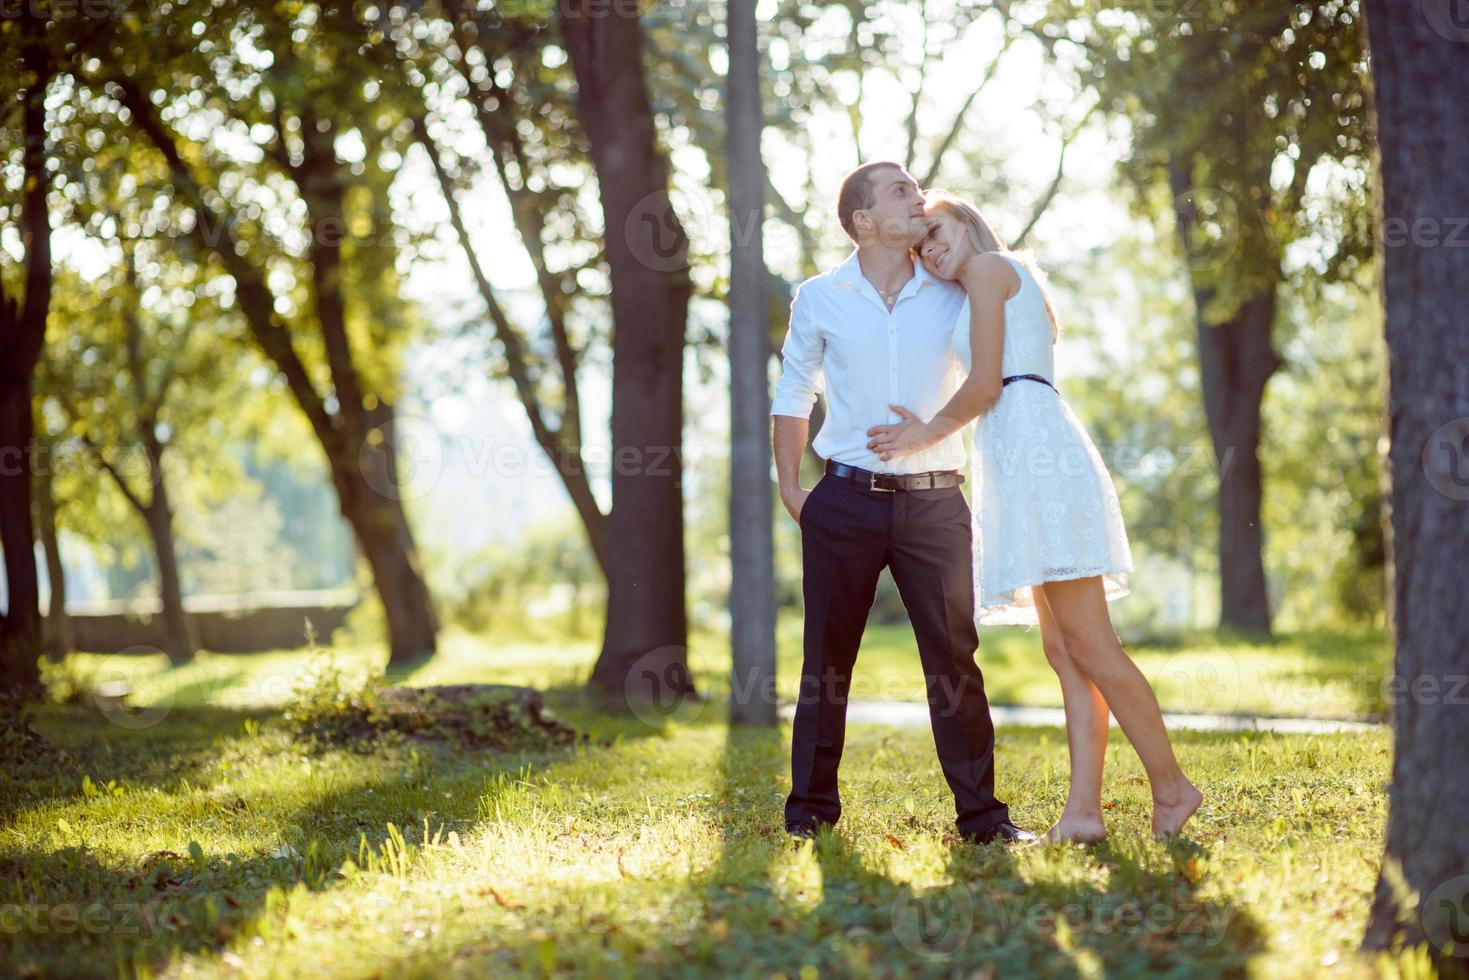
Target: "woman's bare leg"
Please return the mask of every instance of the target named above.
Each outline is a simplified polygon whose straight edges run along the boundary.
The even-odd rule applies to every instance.
[[[1050,611],[1044,594],[1038,586],[1031,592],[1037,613],[1044,652],[1060,681],[1065,712],[1070,766],[1068,796],[1061,816],[1045,835],[1046,840],[1054,842],[1080,841],[1093,842],[1105,838],[1106,831],[1101,812],[1101,786],[1105,753],[1109,730],[1108,707],[1099,690],[1077,667],[1068,654],[1061,630]]]
[[[1048,583],[1041,586],[1051,614],[1058,625],[1070,660],[1100,691],[1142,761],[1150,781],[1154,804],[1152,824],[1154,836],[1176,835],[1202,802],[1202,795],[1181,771],[1171,746],[1156,697],[1141,671],[1124,651],[1112,627],[1100,577]]]

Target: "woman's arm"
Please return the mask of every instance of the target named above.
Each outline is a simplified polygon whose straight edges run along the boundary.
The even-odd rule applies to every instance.
[[[990,409],[999,398],[1002,388],[1001,368],[1004,332],[1004,307],[1015,286],[1017,275],[1004,258],[993,254],[982,254],[971,259],[961,268],[958,279],[968,294],[971,313],[970,318],[971,370],[945,406],[926,423],[902,406],[891,407],[906,420],[900,423],[873,427],[867,434],[874,437],[867,445],[885,461],[925,449],[941,441]]]

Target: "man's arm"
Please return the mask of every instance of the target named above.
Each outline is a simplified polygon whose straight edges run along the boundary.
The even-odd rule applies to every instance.
[[[808,491],[802,490],[799,483],[799,468],[809,434],[809,416],[817,398],[824,388],[823,354],[824,342],[812,318],[810,297],[802,295],[808,284],[797,290],[792,302],[789,328],[782,347],[782,374],[776,386],[771,410],[774,417],[773,450],[781,499],[791,516],[798,521]]]
[[[971,312],[970,323],[971,369],[945,406],[926,423],[904,406],[891,406],[904,419],[901,423],[870,427],[868,448],[886,461],[926,449],[940,442],[992,408],[1003,389],[1002,362],[1005,322],[1004,305],[1017,275],[1006,260],[994,254],[972,256],[960,270],[959,279],[968,294]]]
[[[781,501],[794,520],[799,523],[801,510],[810,491],[801,488],[799,477],[800,464],[808,440],[809,419],[780,415],[774,416],[773,451]]]

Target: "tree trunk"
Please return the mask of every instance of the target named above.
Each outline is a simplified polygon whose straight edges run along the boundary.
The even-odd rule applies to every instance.
[[[612,509],[607,521],[607,552],[612,556],[603,647],[591,677],[591,688],[615,703],[629,704],[694,693],[688,671],[681,467],[683,349],[690,291],[686,237],[667,196],[668,166],[657,146],[654,122],[643,72],[643,40],[638,17],[610,14],[595,0],[570,0],[557,6],[563,33],[578,84],[577,113],[588,136],[603,208],[605,254],[611,273],[613,322],[612,443]]]
[[[0,535],[5,563],[8,605],[0,626],[0,687],[6,690],[32,690],[39,683],[38,659],[42,645],[31,502],[33,430],[32,401],[34,371],[43,348],[52,286],[50,227],[47,199],[50,182],[46,167],[45,95],[54,72],[38,14],[22,14],[23,60],[31,78],[20,98],[23,132],[23,191],[19,224],[25,255],[24,297],[17,303],[0,292]]]
[[[162,463],[164,447],[157,436],[152,413],[161,406],[153,406],[150,411],[140,404],[139,437],[147,458],[150,484],[150,497],[142,512],[153,546],[159,574],[159,591],[165,631],[165,652],[171,664],[178,665],[191,661],[196,654],[197,642],[192,622],[184,608],[173,529],[173,515]],[[140,384],[138,391],[142,393],[141,374],[137,374]]]
[[[1465,329],[1462,290],[1469,277],[1469,121],[1460,98],[1465,60],[1469,29],[1446,20],[1449,7],[1423,7],[1370,0],[1366,5],[1379,139],[1380,226],[1389,382],[1391,600],[1399,696],[1394,699],[1395,756],[1390,790],[1385,855],[1364,943],[1370,948],[1427,943],[1444,976],[1469,976],[1469,836],[1464,833],[1464,814],[1469,812],[1469,781],[1462,776],[1462,747],[1469,744],[1469,641],[1469,575],[1463,559],[1469,552],[1469,330]]]
[[[729,0],[727,32],[729,55],[727,123],[731,233],[730,340],[731,420],[730,550],[732,579],[730,601],[732,652],[730,720],[736,724],[776,725],[775,670],[776,599],[774,586],[773,497],[769,443],[769,317],[765,289],[767,273],[763,259],[763,220],[765,176],[760,144],[763,125],[759,86],[759,52],[754,0]]]
[[[146,498],[129,485],[123,473],[109,462],[99,446],[84,435],[83,439],[100,468],[109,475],[123,496],[143,520],[152,544],[159,577],[158,582],[164,629],[164,651],[171,664],[180,665],[193,659],[198,646],[192,624],[183,606],[181,585],[173,533],[173,518],[162,467],[164,445],[155,435],[153,419],[157,406],[146,406],[141,389],[137,389],[140,416],[135,430],[148,464],[148,492]],[[130,357],[130,368],[136,372],[139,363]],[[134,351],[135,338],[129,338],[129,347]]]
[[[380,440],[364,441],[354,449],[347,443],[334,443],[329,450],[331,472],[343,515],[353,529],[357,543],[372,572],[384,610],[390,648],[389,664],[399,667],[410,666],[434,655],[438,621],[423,575],[415,541],[403,505],[397,467],[394,409],[383,401],[369,412],[370,425],[382,435]]]
[[[434,654],[438,625],[402,501],[403,490],[397,466],[395,412],[383,399],[365,400],[346,325],[346,298],[343,291],[341,248],[347,234],[345,178],[334,151],[335,128],[329,119],[318,117],[309,102],[298,109],[302,130],[302,162],[291,166],[314,230],[308,252],[311,261],[314,300],[339,411],[338,441],[350,451],[333,453],[331,466],[342,499],[343,513],[354,529],[381,596],[389,635],[389,663],[401,667],[420,662]]]
[[[1281,363],[1271,341],[1277,301],[1273,285],[1245,299],[1230,318],[1214,323],[1206,313],[1215,295],[1212,288],[1194,284],[1197,343],[1204,407],[1218,475],[1217,508],[1219,522],[1220,628],[1249,634],[1270,635],[1271,615],[1263,559],[1261,512],[1263,490],[1259,448],[1261,433],[1261,409],[1266,385]],[[1170,181],[1175,195],[1177,227],[1187,247],[1194,216],[1186,198],[1192,183],[1189,169],[1177,160],[1169,165]]]
[[[0,683],[6,691],[33,686],[40,679],[37,661],[42,645],[38,579],[34,551],[35,538],[31,512],[30,464],[33,427],[32,410],[32,388],[29,378],[13,377],[24,367],[19,358],[6,364],[4,385],[0,390],[0,541],[3,545],[8,606],[0,626]]]
[[[408,526],[392,446],[393,412],[384,400],[373,395],[374,407],[366,407],[359,385],[342,314],[339,276],[315,271],[313,277],[315,298],[328,300],[318,311],[338,411],[330,412],[295,344],[291,329],[275,308],[275,298],[262,268],[248,258],[233,234],[229,213],[216,210],[181,154],[176,137],[139,83],[115,75],[111,80],[138,126],[165,157],[173,177],[174,193],[193,208],[197,217],[194,236],[201,245],[214,251],[236,284],[236,302],[259,348],[279,369],[323,449],[343,513],[374,576],[374,584],[383,604],[389,639],[389,663],[398,666],[419,662],[436,650],[437,620]],[[313,262],[336,263],[341,238],[347,233],[339,196],[326,171],[337,165],[329,146],[315,138],[302,144],[313,157],[297,166],[287,162],[309,207]]]
[[[1218,475],[1219,558],[1221,599],[1220,628],[1268,636],[1272,627],[1263,559],[1261,512],[1263,491],[1259,447],[1261,435],[1261,410],[1265,385],[1278,364],[1269,340],[1276,303],[1274,293],[1248,299],[1234,318],[1217,325],[1206,324],[1200,316],[1197,328],[1205,406]]]
[[[191,661],[195,656],[197,645],[192,621],[185,610],[173,531],[173,516],[164,484],[160,481],[154,484],[152,501],[143,514],[153,546],[159,574],[159,588],[165,635],[165,652],[171,664],[178,665]]]
[[[73,640],[69,620],[66,611],[66,584],[64,567],[60,553],[57,523],[57,511],[51,485],[52,472],[38,473],[33,485],[36,498],[37,525],[46,563],[50,595],[44,627],[44,643],[47,655],[53,662],[60,662],[71,652]]]

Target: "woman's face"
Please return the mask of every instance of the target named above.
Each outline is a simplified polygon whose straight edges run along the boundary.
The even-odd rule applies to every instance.
[[[948,280],[956,279],[959,269],[976,251],[963,221],[950,214],[942,207],[930,206],[926,215],[929,220],[928,231],[919,246],[920,257],[926,269],[934,276]]]

